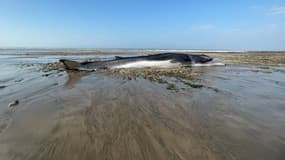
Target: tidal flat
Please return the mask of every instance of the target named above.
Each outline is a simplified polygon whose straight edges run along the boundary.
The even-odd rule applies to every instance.
[[[82,60],[110,58],[118,52],[106,54],[96,51],[87,54],[65,53],[59,52],[48,54],[37,53],[27,54],[0,54],[0,160],[75,160],[104,159],[108,160],[147,159],[174,159],[183,160],[200,159],[205,160],[254,159],[265,160],[272,159],[281,160],[285,159],[285,53],[249,53],[203,53],[223,60],[228,65],[215,67],[194,67],[167,69],[124,69],[108,71],[86,72],[66,71],[58,61],[59,57]],[[138,54],[151,54],[156,52],[142,51]],[[17,105],[9,107],[9,103],[18,101]]]

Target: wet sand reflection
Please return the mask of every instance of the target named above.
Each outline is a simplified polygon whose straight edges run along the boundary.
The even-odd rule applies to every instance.
[[[268,73],[246,72],[242,68],[227,67],[200,71],[190,71],[197,73],[195,78],[205,80],[196,82],[207,87],[197,88],[186,85],[170,77],[163,77],[176,85],[179,91],[167,89],[167,83],[161,83],[147,79],[142,76],[131,79],[105,73],[86,73],[71,72],[67,74],[68,78],[65,84],[22,106],[28,109],[16,111],[14,122],[8,130],[2,135],[0,147],[5,154],[4,158],[17,159],[98,159],[203,159],[284,159],[285,133],[284,101],[281,97],[285,87],[259,77],[264,77]],[[271,76],[284,77],[284,73],[271,73]],[[270,90],[274,90],[274,94],[270,92],[258,92],[262,90]],[[218,92],[209,87],[218,88]],[[258,87],[263,84],[263,88]]]

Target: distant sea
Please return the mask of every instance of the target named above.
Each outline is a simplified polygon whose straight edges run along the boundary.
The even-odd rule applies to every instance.
[[[211,52],[247,52],[244,50],[213,50],[193,49],[142,49],[138,48],[138,49],[118,48],[67,48],[0,48],[0,55],[30,55],[37,54],[35,55],[41,54],[45,55],[46,54],[79,54],[108,53],[121,53],[119,54],[125,53],[129,54],[134,53],[155,52],[153,53],[159,52],[157,53],[164,52],[206,52],[204,53]]]

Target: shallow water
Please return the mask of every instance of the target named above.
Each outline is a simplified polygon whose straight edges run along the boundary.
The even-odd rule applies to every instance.
[[[230,65],[223,67],[201,67],[189,68],[197,81],[193,82],[196,86],[185,83],[174,77],[162,77],[175,86],[176,90],[169,90],[168,83],[161,83],[149,80],[139,76],[134,79],[128,79],[123,76],[109,73],[56,72],[47,77],[39,70],[39,66],[21,67],[18,63],[25,63],[25,59],[14,61],[0,58],[0,85],[5,87],[0,89],[0,159],[58,159],[62,160],[85,159],[202,159],[285,159],[285,78],[284,67],[269,67],[246,65]],[[21,103],[11,109],[7,104],[16,99]],[[33,58],[32,63],[42,62],[43,59]]]

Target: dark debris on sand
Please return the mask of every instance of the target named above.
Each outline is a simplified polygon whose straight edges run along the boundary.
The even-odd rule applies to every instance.
[[[109,73],[109,74],[122,76],[124,79],[129,80],[135,80],[138,78],[142,78],[150,81],[153,82],[161,84],[166,84],[166,89],[176,91],[178,91],[182,89],[186,89],[183,87],[187,86],[191,88],[198,89],[205,88],[212,89],[202,84],[201,83],[202,80],[198,78],[201,73],[193,71],[194,70],[190,67],[182,67],[180,68],[164,68],[166,69],[160,68],[144,68],[140,69],[134,68],[125,69],[103,70],[98,70],[97,72]],[[42,75],[44,76],[48,76],[55,73],[51,71],[56,71],[56,73],[64,71],[65,69],[63,64],[59,62],[55,62],[57,63],[51,63],[41,64],[41,71],[46,73]],[[177,82],[181,82],[179,83],[185,86],[180,87],[177,83]],[[214,89],[215,92],[218,89]]]
[[[198,78],[201,73],[193,71],[192,68],[188,67],[181,67],[183,68],[161,69],[155,68],[133,69],[121,69],[111,70],[110,72],[113,74],[122,76],[129,80],[135,80],[140,77],[155,83],[166,84],[166,89],[175,91],[184,90],[186,85],[187,86],[191,88],[198,89],[204,88],[211,89],[215,91],[219,91],[216,89],[214,89],[201,84],[202,79]]]
[[[31,63],[24,64],[20,64],[20,67],[23,68],[29,68],[33,70],[35,70],[39,72],[40,72],[44,73],[41,75],[44,77],[48,77],[52,75],[60,73],[66,70],[65,69],[65,68],[63,64],[59,62],[56,62],[52,63],[37,63],[29,64]]]
[[[283,52],[263,52],[254,51],[250,52],[240,52],[220,53],[207,53],[207,55],[208,55],[215,58],[223,59],[226,64],[248,64],[255,65],[274,66],[285,66],[285,53]]]
[[[40,69],[38,70],[44,72],[48,72],[55,71],[60,72],[65,70],[65,68],[63,64],[59,62],[56,62],[52,63],[38,63],[28,64],[30,63],[26,64],[21,64],[19,65],[23,68],[33,67],[37,67]]]
[[[200,89],[205,88],[214,90],[217,93],[218,89],[211,88],[203,84],[202,83],[202,79],[199,78],[201,73],[193,70],[191,67],[181,67],[179,68],[164,68],[166,69],[160,68],[144,68],[140,69],[134,68],[125,69],[103,70],[99,70],[95,73],[105,73],[109,74],[122,76],[125,80],[135,80],[138,78],[142,78],[148,80],[152,82],[161,84],[165,84],[166,89],[174,91],[184,90],[187,88]],[[65,68],[63,64],[59,62],[53,63],[32,64],[22,65],[25,67],[30,67],[34,65],[39,66],[39,71],[43,72],[43,77],[45,77],[65,71]]]
[[[56,71],[60,71],[60,72],[65,70],[64,65],[60,62],[56,62],[54,63],[49,63],[41,64],[42,70],[44,72]]]

